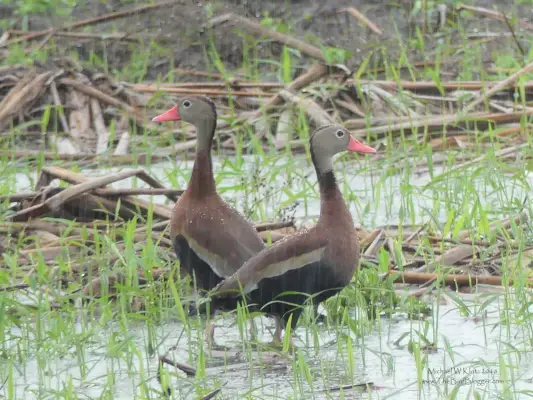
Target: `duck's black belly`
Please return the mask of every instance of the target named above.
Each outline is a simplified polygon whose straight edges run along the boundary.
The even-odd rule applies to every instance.
[[[250,293],[251,301],[258,304],[263,312],[279,316],[285,324],[287,322],[291,313],[293,314],[291,325],[294,328],[300,315],[303,310],[302,306],[308,300],[317,305],[322,302],[338,293],[345,285],[336,275],[334,269],[322,262],[316,262],[300,268],[289,271],[279,277],[266,278],[260,281],[257,289]],[[283,295],[284,292],[292,292]]]
[[[223,280],[213,271],[209,265],[199,257],[189,245],[184,236],[179,235],[174,238],[174,249],[180,261],[180,266],[186,270],[196,282],[197,289],[207,291],[213,288]]]

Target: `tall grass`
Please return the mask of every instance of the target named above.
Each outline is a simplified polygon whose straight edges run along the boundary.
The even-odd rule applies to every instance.
[[[494,155],[501,145],[493,131],[481,131],[473,124],[468,133],[473,145],[467,150],[447,150],[445,164],[436,165],[433,150],[410,135],[383,138],[386,158],[372,162],[343,154],[336,164],[337,178],[356,221],[368,228],[397,223],[401,234],[392,254],[381,249],[376,263],[366,260],[350,286],[324,304],[326,319],[319,323],[308,309],[295,332],[286,331],[281,351],[251,341],[248,334],[249,318],[256,316],[261,333],[273,324],[241,307],[229,316],[215,318],[223,333],[216,338],[229,346],[224,352],[204,346],[204,319],[188,316],[188,302],[192,297],[189,278],[158,282],[150,277],[151,268],[179,269],[179,263],[159,248],[159,243],[152,239],[152,217],[135,219],[120,226],[110,224],[105,234],[89,228],[81,241],[62,243],[80,249],[78,257],[62,252],[50,263],[39,253],[30,254],[31,268],[24,267],[19,251],[38,239],[28,234],[10,235],[0,270],[0,288],[21,280],[30,286],[24,291],[0,290],[0,395],[8,399],[37,398],[162,398],[163,392],[157,381],[157,356],[171,350],[172,357],[197,367],[197,376],[189,378],[167,367],[162,378],[173,390],[173,398],[198,398],[220,387],[225,398],[350,398],[357,389],[332,387],[372,382],[376,385],[358,397],[399,394],[408,398],[518,398],[531,397],[532,296],[524,283],[530,274],[528,247],[533,241],[530,226],[512,226],[508,247],[501,252],[504,277],[514,276],[516,283],[498,293],[465,295],[438,287],[424,302],[408,296],[380,274],[388,271],[389,261],[400,253],[402,233],[407,225],[426,224],[427,229],[455,239],[461,230],[473,231],[472,239],[495,242],[488,229],[490,221],[531,208],[528,197],[531,192],[531,166],[500,161]],[[218,190],[229,202],[255,221],[292,217],[317,220],[319,196],[308,150],[298,154],[289,147],[278,151],[263,146],[246,123],[235,130],[236,153],[229,156],[218,146],[215,170]],[[356,78],[401,80],[405,75],[414,80],[432,79],[439,85],[444,80],[440,63],[417,69],[411,61],[415,53],[437,62],[459,52],[458,79],[479,79],[484,52],[482,45],[470,45],[460,21],[454,28],[461,40],[457,41],[447,34],[434,50],[419,30],[399,44],[399,57],[392,56],[384,45],[376,47],[360,64],[355,73]],[[251,79],[275,78],[284,83],[290,82],[304,62],[300,54],[284,46],[279,57],[261,59],[257,48],[265,42],[240,32],[244,53],[239,73]],[[92,53],[84,63],[115,75],[116,80],[142,81],[153,62],[170,50],[151,42],[142,44],[126,69],[112,70],[105,51]],[[33,165],[3,152],[0,161],[0,196],[34,186],[43,158]],[[31,125],[57,131],[57,110],[50,105],[42,118],[14,128],[0,139],[3,148],[15,149],[21,142],[21,133]],[[191,162],[172,160],[163,166],[145,166],[175,188],[184,186],[190,174]],[[122,274],[126,280],[114,292],[84,299],[75,292],[93,278],[108,279],[114,274]],[[233,73],[217,51],[217,38],[210,32],[211,39],[204,51],[209,67],[230,80]],[[154,152],[171,140],[148,131],[137,145],[138,152]],[[296,109],[293,120],[294,139],[308,141],[310,130],[304,111]],[[517,68],[517,53],[510,48],[508,53],[491,55],[496,66]],[[454,366],[491,369],[492,373],[440,373]],[[483,163],[462,169],[455,169],[461,157],[485,156]],[[429,242],[421,242],[417,253],[431,263],[437,256]],[[11,47],[9,62],[32,62],[24,52]],[[325,54],[341,62],[350,54],[323,46]],[[321,96],[330,90],[321,83],[307,88],[310,96]],[[289,29],[282,21],[265,17],[262,22],[274,29]],[[146,242],[136,242],[132,234],[141,224],[146,227]],[[73,271],[81,263],[97,265],[82,276]],[[38,51],[43,60],[53,53],[53,45]],[[149,285],[139,285],[139,270],[147,274]],[[295,334],[297,349],[289,349],[289,334]],[[488,378],[502,382],[483,385],[475,382]],[[427,173],[417,176],[418,165],[427,164]],[[524,93],[517,93],[516,104],[524,104]],[[171,74],[159,78],[169,82],[179,78]],[[154,108],[164,101],[163,97],[153,98]],[[232,100],[227,115],[236,116]],[[9,205],[4,201],[1,214],[5,216]],[[531,136],[524,120],[524,135]],[[482,76],[487,79],[497,79],[503,76]]]

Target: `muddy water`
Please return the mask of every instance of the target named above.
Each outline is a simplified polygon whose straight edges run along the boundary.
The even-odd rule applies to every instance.
[[[293,371],[292,364],[273,352],[262,354],[262,366],[250,362],[248,353],[243,353],[243,345],[233,318],[229,317],[217,322],[216,341],[229,349],[226,353],[218,351],[206,354],[208,368],[205,378],[171,378],[175,399],[198,399],[193,383],[208,391],[223,386],[221,398],[239,399],[247,397],[261,399],[339,398],[408,399],[445,399],[460,384],[457,399],[470,398],[474,389],[484,398],[494,398],[508,384],[512,394],[520,390],[532,390],[533,367],[530,349],[531,329],[512,325],[508,328],[499,326],[502,301],[495,301],[487,309],[487,316],[478,321],[461,315],[456,305],[449,300],[445,305],[432,301],[434,316],[422,321],[410,321],[403,315],[396,315],[391,319],[381,319],[372,333],[359,338],[353,337],[353,371],[349,370],[349,358],[344,343],[339,347],[336,330],[319,324],[320,349],[315,348],[306,327],[297,329],[295,342],[310,369],[311,385]],[[170,358],[195,365],[200,348],[196,336],[191,342],[183,332],[183,325],[170,321],[155,327],[156,356],[148,351],[148,329],[143,325],[130,321],[127,356],[113,358],[108,356],[108,344],[112,335],[121,335],[119,326],[95,327],[97,334],[81,348],[65,348],[63,357],[18,363],[13,371],[17,398],[58,398],[50,391],[61,390],[70,379],[79,398],[100,398],[105,390],[110,390],[108,398],[121,399],[139,398],[144,389],[139,377],[141,369],[148,379],[144,384],[146,389],[160,389],[157,380],[157,354],[163,354],[175,346],[169,353]],[[401,195],[401,177],[391,177],[383,184],[385,193],[378,200],[371,188],[376,182],[376,175],[357,173],[357,164],[338,178],[341,184],[357,190],[358,202],[351,201],[350,206],[355,219],[366,227],[400,223],[401,201],[390,199]],[[414,341],[418,342],[415,331],[422,331],[428,322],[427,338],[437,341],[437,351],[428,353],[419,384],[415,357],[407,347],[408,337],[395,344],[405,333],[412,332]],[[417,212],[415,223],[428,219],[422,209],[432,209],[432,199],[415,191],[412,196]],[[318,214],[318,196],[297,207],[296,216],[301,218]],[[332,387],[373,381],[375,387],[370,394],[354,389],[330,391]],[[155,165],[149,171],[166,184],[171,165]],[[265,343],[271,339],[268,329],[273,323],[262,317],[259,329],[262,334],[259,339]],[[430,181],[427,175],[411,176],[410,185],[420,186]],[[227,190],[223,195],[239,208],[238,192]],[[11,338],[21,334],[16,328],[6,334],[5,346],[10,346]],[[29,189],[28,177],[18,178],[18,190]],[[522,200],[524,193],[512,187],[508,196]],[[287,182],[281,176],[269,186],[287,187]],[[486,203],[501,201],[502,196],[482,196]],[[231,187],[234,183],[231,178],[225,178],[218,187]],[[112,186],[131,187],[132,181],[123,181]],[[184,177],[191,164],[180,164]],[[313,172],[302,159],[301,170]],[[298,182],[292,182],[292,189],[295,193],[300,187]],[[273,208],[265,219],[277,217]],[[87,329],[81,322],[77,326],[80,333]],[[251,353],[252,361],[259,358],[258,353]],[[80,358],[87,370],[80,371]],[[0,383],[0,396],[7,393]],[[222,168],[220,163],[215,161],[215,170]],[[107,171],[90,172],[99,176]],[[277,199],[279,205],[284,199],[281,194]],[[440,213],[437,218],[444,220],[446,216]]]

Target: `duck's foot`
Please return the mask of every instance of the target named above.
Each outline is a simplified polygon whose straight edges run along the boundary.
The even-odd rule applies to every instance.
[[[281,339],[274,338],[268,345],[271,347],[276,348],[283,349],[283,339],[279,340]],[[292,335],[291,336],[289,339],[289,348],[295,348],[294,341]]]
[[[215,345],[214,332],[215,334],[215,325],[214,323],[210,323],[206,325],[204,333],[204,337],[207,344],[211,346]]]
[[[282,339],[282,328],[280,320],[276,317],[276,326],[272,341],[270,342],[270,346],[278,348],[283,347],[284,339],[283,337]],[[289,347],[294,348],[294,343],[292,335],[292,333],[289,339]]]

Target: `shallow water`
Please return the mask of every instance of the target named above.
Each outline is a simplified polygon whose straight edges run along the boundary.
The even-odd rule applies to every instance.
[[[262,366],[249,362],[241,344],[233,318],[227,317],[217,322],[216,341],[229,349],[226,354],[220,351],[206,354],[207,366],[205,378],[171,378],[171,385],[175,389],[174,398],[196,398],[193,381],[210,391],[222,386],[224,398],[239,399],[252,392],[254,398],[286,399],[291,398],[340,398],[341,391],[323,392],[342,385],[372,382],[376,386],[369,394],[357,389],[344,389],[341,398],[353,399],[365,398],[384,399],[446,399],[456,385],[460,386],[456,399],[467,398],[468,390],[475,390],[484,398],[495,398],[495,393],[500,393],[504,384],[509,385],[512,393],[522,390],[533,390],[533,357],[526,328],[498,326],[501,302],[496,301],[487,308],[487,316],[478,321],[462,316],[454,304],[433,304],[434,316],[422,321],[410,321],[398,314],[391,319],[382,318],[374,332],[358,339],[351,335],[353,342],[353,369],[350,373],[346,347],[339,349],[334,330],[328,331],[323,325],[320,329],[320,348],[316,352],[312,344],[306,345],[306,327],[297,329],[295,343],[310,368],[313,377],[312,386],[301,380],[295,381],[291,364],[275,353],[262,352]],[[87,398],[99,398],[106,387],[114,399],[130,399],[140,395],[142,391],[139,375],[147,377],[145,389],[151,388],[158,389],[156,356],[150,356],[147,345],[147,332],[142,325],[131,324],[125,344],[130,349],[136,349],[133,357],[107,357],[109,335],[120,335],[120,328],[111,324],[93,338],[94,342],[80,349],[65,349],[64,357],[39,361],[33,360],[20,365],[14,371],[17,398],[54,398],[48,390],[59,390],[72,378],[73,389]],[[179,323],[166,323],[155,327],[156,354],[163,354],[174,345],[178,347],[167,355],[176,361],[188,362],[188,347],[198,350],[195,339],[190,344]],[[429,323],[428,338],[433,338],[433,325],[438,318],[437,350],[427,355],[426,365],[422,374],[422,384],[418,387],[417,370],[414,356],[407,348],[408,337],[398,345],[394,344],[404,333],[423,329],[425,322]],[[264,342],[271,338],[264,333],[259,339]],[[250,353],[252,361],[258,360],[258,353]],[[83,375],[80,369],[80,358],[86,369]],[[78,323],[78,333],[82,333],[84,324]],[[6,337],[20,333],[13,329]],[[433,385],[431,380],[440,380]],[[502,359],[506,367],[502,370]],[[260,318],[268,324],[268,319]]]
[[[207,354],[206,378],[171,378],[175,398],[184,399],[198,398],[193,382],[207,391],[222,387],[222,398],[241,399],[249,395],[261,399],[316,398],[429,399],[448,398],[455,386],[462,382],[456,398],[471,398],[470,390],[475,390],[484,398],[493,398],[508,384],[512,391],[533,390],[533,373],[531,349],[531,327],[510,324],[509,328],[498,326],[502,309],[502,301],[496,301],[487,307],[487,316],[480,321],[463,317],[456,305],[450,302],[439,306],[433,301],[433,316],[423,321],[409,321],[404,314],[380,319],[373,332],[358,338],[351,334],[353,345],[353,370],[349,370],[349,358],[344,343],[339,349],[338,332],[319,324],[320,349],[316,351],[306,326],[297,329],[295,342],[310,369],[312,386],[298,374],[294,375],[292,363],[270,353],[263,356],[262,366],[251,366],[233,318],[228,317],[218,322],[216,333],[217,344],[226,346],[230,349],[227,361],[218,353]],[[199,351],[198,338],[187,338],[180,323],[167,321],[149,329],[145,325],[129,321],[128,336],[124,337],[119,323],[102,326],[81,310],[76,332],[82,335],[90,329],[95,330],[89,341],[77,346],[59,341],[51,345],[53,357],[42,357],[47,352],[39,351],[39,358],[15,364],[12,373],[18,399],[59,398],[55,390],[60,391],[70,384],[80,398],[107,398],[122,399],[141,398],[143,391],[160,388],[157,379],[157,355],[165,354],[173,345],[178,348],[169,352],[170,359],[195,365],[196,358],[189,359],[189,348],[197,355]],[[379,225],[424,222],[431,218],[446,221],[446,210],[435,206],[434,192],[421,190],[432,178],[427,174],[383,177],[380,170],[360,170],[364,162],[350,162],[339,166],[337,175],[341,188],[347,197],[350,191],[358,196],[348,201],[356,222],[368,228]],[[248,156],[245,165],[249,174],[264,177],[263,184],[253,188],[252,200],[244,196],[242,188],[231,189],[239,181],[240,171],[230,174],[218,174],[218,188],[226,199],[240,210],[246,210],[245,205],[264,196],[269,198],[261,211],[263,220],[278,220],[277,210],[288,200],[288,192],[296,193],[310,187],[304,179],[290,178],[283,169],[278,173],[272,173],[274,166],[286,161],[279,159],[265,170],[254,168],[254,159]],[[524,185],[512,184],[498,192],[482,176],[473,181],[483,205],[504,211],[506,202],[522,201],[529,185],[533,187],[533,178],[530,173]],[[407,347],[408,337],[398,345],[393,344],[406,332],[413,332],[413,341],[418,342],[414,330],[423,331],[426,321],[429,325],[426,336],[438,344],[437,352],[427,354],[427,362],[421,378],[425,381],[419,385],[415,357]],[[176,187],[184,187],[192,164],[183,162],[177,165],[165,164],[154,165],[146,169],[167,186],[171,186],[169,177],[179,174]],[[308,190],[293,214],[300,220],[317,217],[319,209],[318,193]],[[335,386],[371,382],[376,386],[369,394],[357,389],[326,392]],[[294,161],[301,176],[309,175],[309,183],[317,183],[312,169],[303,158]],[[14,346],[21,331],[13,329],[4,333],[4,348]],[[271,337],[265,328],[273,322],[263,317],[259,326],[261,341],[266,343]],[[17,176],[17,190],[31,189],[31,181],[37,177]],[[109,351],[111,340],[121,342],[125,349],[119,356],[111,357]],[[414,206],[414,216],[404,218],[407,195]],[[113,187],[132,187],[132,179],[115,183]],[[221,160],[215,159],[215,171],[227,171]],[[101,175],[114,170],[85,171],[89,175]],[[7,395],[7,388],[0,383],[0,395]],[[154,197],[155,202],[165,202],[165,197]],[[376,192],[377,181],[381,184],[381,195]],[[156,343],[152,352],[150,342]]]
[[[421,224],[429,220],[446,221],[447,213],[444,198],[437,202],[435,198],[439,193],[439,186],[432,190],[423,187],[432,181],[430,173],[388,174],[381,169],[370,169],[368,161],[340,162],[336,163],[336,176],[356,223],[367,228],[386,225]],[[302,156],[292,159],[280,158],[267,165],[261,165],[258,157],[244,156],[243,170],[234,170],[227,166],[222,158],[214,158],[213,163],[218,190],[226,200],[240,211],[249,214],[249,210],[260,210],[261,220],[280,220],[279,209],[287,209],[286,214],[302,221],[318,218],[320,206],[314,170]],[[488,210],[504,210],[515,202],[521,203],[533,186],[533,173],[526,174],[525,181],[516,181],[509,179],[500,170],[497,184],[502,185],[495,189],[495,183],[481,174],[471,180],[476,191],[471,201],[479,200]],[[145,169],[167,187],[185,188],[192,166],[192,161],[182,161],[177,164],[165,163],[155,164]],[[31,190],[37,176],[18,174],[14,190]],[[116,188],[149,187],[135,178],[131,178],[109,185]],[[124,168],[112,168],[83,171],[89,176],[100,176]],[[448,183],[457,201],[462,201],[464,195],[472,197],[472,193],[462,194],[462,187]],[[162,196],[154,196],[154,203],[170,202]],[[441,167],[434,167],[433,176],[439,175],[445,170]],[[301,195],[294,201],[288,196],[288,192]],[[286,163],[295,164],[290,168],[282,168]],[[139,196],[149,201],[151,196]],[[293,174],[295,169],[300,177]],[[448,180],[453,182],[453,177]]]

